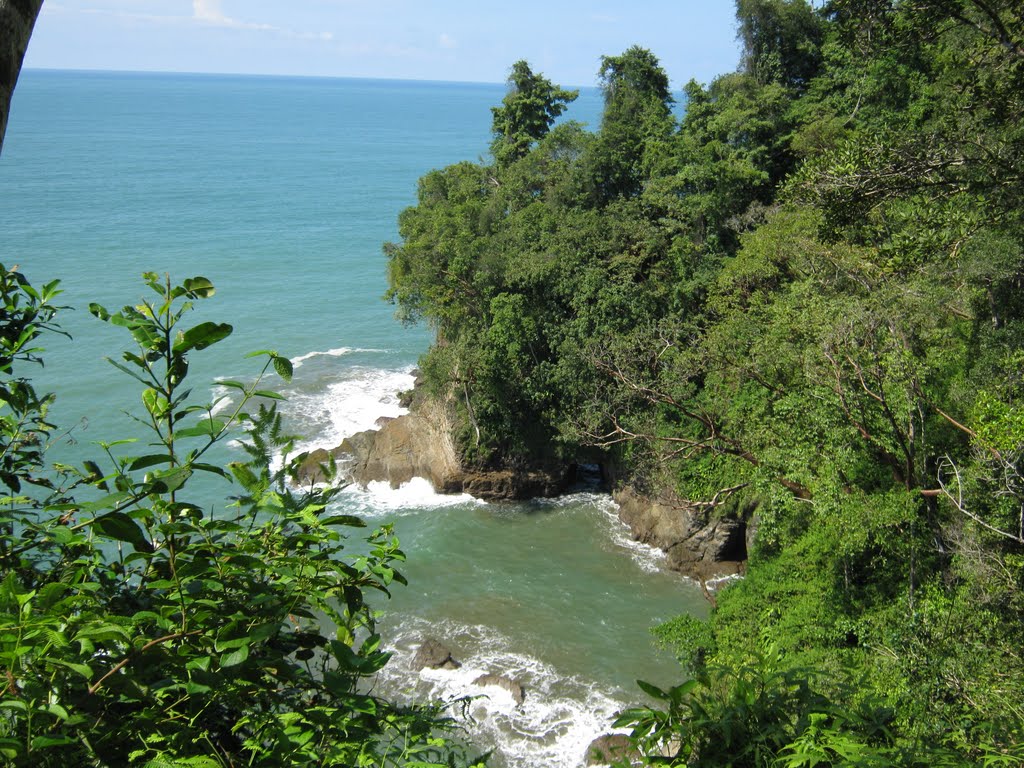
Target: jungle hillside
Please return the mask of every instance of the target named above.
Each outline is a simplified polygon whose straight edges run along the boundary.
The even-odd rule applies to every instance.
[[[746,521],[756,532],[746,577],[719,592],[708,624],[683,616],[655,631],[680,656],[682,685],[667,691],[644,685],[661,705],[628,711],[621,718],[650,764],[717,766],[1020,765],[1024,738],[1024,592],[1024,376],[1024,8],[1010,0],[737,0],[735,16],[744,54],[737,71],[674,92],[654,53],[639,47],[602,58],[599,74],[605,107],[598,127],[557,120],[575,95],[520,62],[513,65],[505,102],[494,108],[491,156],[433,171],[420,180],[417,204],[400,215],[400,241],[388,245],[390,297],[405,320],[429,322],[437,340],[421,363],[427,390],[459,412],[459,449],[467,462],[487,467],[584,458],[614,469],[616,480]]]

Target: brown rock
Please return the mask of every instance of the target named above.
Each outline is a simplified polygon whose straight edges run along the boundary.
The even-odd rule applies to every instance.
[[[549,467],[517,469],[467,469],[462,466],[451,437],[455,428],[444,405],[424,399],[416,404],[416,409],[411,413],[383,422],[379,430],[361,433],[346,440],[340,447],[354,456],[348,470],[352,480],[362,485],[376,481],[385,481],[396,488],[415,477],[422,477],[428,480],[437,492],[451,494],[466,493],[484,500],[515,500],[557,495],[567,488],[572,479],[571,468],[563,464],[553,464]]]
[[[589,766],[598,765],[608,765],[627,758],[633,764],[640,762],[640,755],[632,746],[628,736],[621,734],[606,734],[595,739],[587,748],[585,765]]]
[[[343,450],[344,446],[340,446],[329,451],[322,448],[316,449],[308,453],[301,463],[298,470],[298,478],[301,483],[318,483],[326,480],[322,467],[330,464],[331,460],[344,460],[346,452]]]
[[[619,517],[629,525],[636,540],[664,550],[668,557],[668,565],[673,569],[700,579],[706,579],[740,572],[746,559],[746,523],[730,516],[715,517],[707,510],[667,496],[659,499],[652,499],[638,494],[629,487],[615,492],[614,497],[620,508]]]
[[[490,686],[497,686],[509,692],[512,696],[517,705],[522,705],[525,697],[524,691],[520,683],[512,679],[505,676],[493,674],[486,674],[480,676],[473,681],[473,684],[483,687]]]
[[[425,668],[454,670],[460,668],[461,664],[452,657],[451,650],[433,638],[427,638],[420,646],[412,662],[412,671],[419,671]]]
[[[452,485],[451,476],[458,474],[458,462],[448,436],[438,424],[418,413],[411,413],[386,422],[355,454],[356,459],[351,469],[352,478],[361,485],[376,481],[385,481],[395,488],[415,477],[424,477],[439,491]]]

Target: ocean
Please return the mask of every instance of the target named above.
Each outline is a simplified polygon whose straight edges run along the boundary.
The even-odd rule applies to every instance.
[[[59,393],[52,419],[64,430],[52,453],[61,460],[97,453],[96,444],[131,433],[130,413],[141,408],[135,388],[104,360],[127,348],[127,337],[88,314],[90,301],[116,309],[145,295],[141,272],[168,272],[175,281],[202,274],[217,286],[217,297],[201,303],[194,317],[232,323],[236,331],[226,342],[194,358],[191,374],[197,393],[212,400],[220,394],[216,378],[247,378],[257,373],[246,352],[272,348],[294,360],[294,380],[273,384],[288,399],[281,409],[303,448],[334,447],[346,436],[373,427],[378,418],[402,414],[397,394],[411,385],[418,358],[431,342],[428,328],[401,326],[386,301],[384,242],[397,239],[397,214],[415,201],[417,179],[431,169],[486,155],[492,107],[501,103],[504,85],[370,80],[46,71],[24,71],[19,81],[0,163],[0,262],[18,267],[36,284],[59,278],[65,288],[61,325],[72,337],[51,336],[36,387]],[[633,542],[608,497],[589,488],[556,500],[510,505],[437,495],[422,479],[401,487],[348,488],[336,503],[374,523],[392,521],[409,559],[404,572],[410,583],[379,604],[381,633],[395,654],[377,685],[394,696],[487,695],[474,703],[470,735],[481,751],[494,748],[496,768],[580,766],[589,741],[606,732],[616,710],[644,700],[635,679],[666,685],[679,681],[675,660],[653,645],[649,628],[682,612],[707,613],[699,588],[663,567],[661,553]],[[425,636],[445,642],[464,666],[458,671],[410,672],[411,657]],[[502,690],[477,688],[471,682],[482,673],[507,674],[524,684],[527,699],[518,708]],[[566,116],[596,126],[601,113],[600,92],[586,88]],[[210,498],[224,499],[231,489],[216,489]]]

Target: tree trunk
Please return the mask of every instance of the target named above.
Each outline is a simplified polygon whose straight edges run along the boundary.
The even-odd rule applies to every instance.
[[[22,65],[27,46],[36,20],[40,12],[44,0],[0,0],[0,152],[2,150],[9,114],[12,96]]]

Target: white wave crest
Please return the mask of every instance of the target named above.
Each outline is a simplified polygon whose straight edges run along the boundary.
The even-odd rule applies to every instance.
[[[661,549],[635,540],[629,527],[619,517],[619,506],[609,495],[601,502],[595,504],[602,511],[607,519],[612,540],[616,546],[628,552],[636,564],[645,572],[652,573],[665,570],[667,558],[667,554]]]
[[[345,438],[358,432],[377,428],[380,418],[395,418],[408,412],[399,402],[399,393],[411,388],[415,379],[410,369],[390,370],[371,368],[354,368],[344,372],[346,376],[312,392],[297,391],[289,394],[287,413],[297,424],[297,430],[310,436],[299,446],[299,450],[310,450],[318,447],[335,448]]]
[[[215,416],[218,416],[230,409],[234,402],[234,395],[237,391],[221,385],[217,384],[215,379],[215,385],[211,388],[210,401],[213,405],[211,413]]]
[[[355,353],[379,353],[385,350],[344,347],[344,346],[323,351],[315,350],[291,359],[293,369],[300,368],[305,361],[318,357],[341,357]]]
[[[396,488],[392,488],[386,481],[368,483],[365,488],[353,485],[345,489],[339,498],[350,508],[358,510],[357,514],[367,517],[392,517],[420,512],[424,510],[464,505],[485,505],[486,502],[479,500],[468,494],[438,494],[427,479],[416,477]]]
[[[610,542],[615,547],[626,552],[643,571],[650,573],[664,571],[667,558],[666,553],[660,549],[635,540],[629,527],[619,517],[619,505],[609,494],[585,491],[565,495],[550,499],[536,499],[530,503],[539,506],[570,511],[583,505],[595,508],[603,514]]]
[[[293,369],[301,367],[304,362],[315,357],[326,356],[340,357],[353,352],[352,348],[346,347],[341,347],[324,351],[313,351],[290,359]]]
[[[384,671],[387,685],[408,685],[403,667],[407,668],[424,636],[437,636],[451,642],[453,653],[463,666],[456,670],[424,669],[418,673],[417,697],[451,699],[476,696],[469,706],[471,740],[482,749],[493,746],[496,753],[490,764],[510,768],[541,766],[552,768],[575,768],[585,763],[586,749],[594,739],[608,732],[615,714],[629,704],[622,692],[605,690],[586,680],[562,674],[554,667],[529,654],[511,651],[511,641],[490,627],[458,625],[445,621],[431,626],[419,618],[405,621],[393,642],[396,658]],[[482,675],[499,675],[518,682],[524,688],[524,702],[518,705],[508,691],[492,685],[482,686],[474,683]]]

